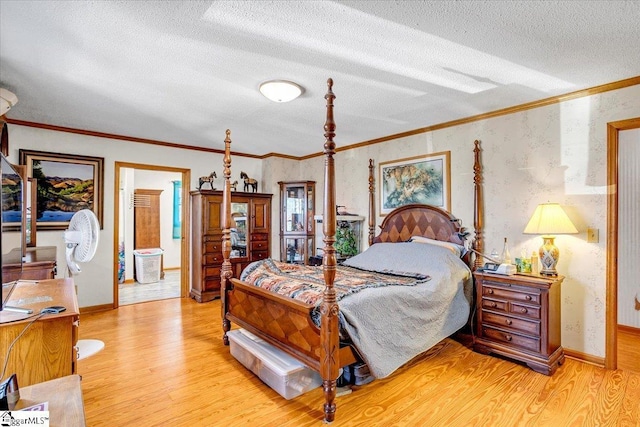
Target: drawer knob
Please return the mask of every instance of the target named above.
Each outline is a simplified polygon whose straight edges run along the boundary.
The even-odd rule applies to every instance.
[[[511,325],[512,324],[512,320],[510,319],[506,319],[506,323],[507,325]]]
[[[493,309],[494,308],[498,305],[494,302],[491,302],[490,305]]]
[[[493,289],[488,289],[487,292],[489,294],[493,294]]]
[[[510,335],[505,335],[505,339],[508,341],[511,341],[512,340],[512,336]]]
[[[527,308],[521,308],[521,312],[523,313],[527,313],[528,312]]]
[[[533,298],[529,295],[526,295],[525,298],[527,301],[531,301],[532,299]]]

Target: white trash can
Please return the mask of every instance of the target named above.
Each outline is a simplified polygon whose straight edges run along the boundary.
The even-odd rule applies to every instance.
[[[159,248],[154,248],[150,249],[142,249],[133,251],[135,259],[135,274],[137,282],[142,283],[154,283],[160,281],[161,271],[161,257],[163,253],[163,250]]]

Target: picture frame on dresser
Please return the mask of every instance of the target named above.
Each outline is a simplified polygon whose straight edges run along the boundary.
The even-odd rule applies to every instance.
[[[37,219],[36,223],[39,230],[62,230],[66,229],[73,214],[82,209],[90,209],[95,213],[102,228],[103,214],[104,158],[99,157],[19,149],[20,163],[26,167],[28,177],[37,179]]]
[[[386,215],[394,209],[409,204],[426,204],[442,208],[449,211],[451,203],[450,186],[451,179],[450,174],[450,151],[444,151],[430,154],[379,163],[379,187],[380,215]]]

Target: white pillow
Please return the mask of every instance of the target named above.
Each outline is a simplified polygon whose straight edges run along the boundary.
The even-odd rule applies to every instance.
[[[453,252],[456,256],[460,257],[463,252],[464,248],[462,245],[457,244],[450,242],[441,241],[421,236],[412,236],[408,241],[416,243],[421,243],[444,247],[448,249]]]

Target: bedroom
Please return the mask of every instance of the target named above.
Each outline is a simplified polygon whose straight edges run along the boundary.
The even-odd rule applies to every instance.
[[[552,198],[565,206],[581,234],[557,238],[564,251],[560,269],[567,277],[563,291],[563,347],[602,363],[605,356],[606,246],[606,123],[640,116],[640,93],[637,81],[627,86],[514,113],[416,134],[385,142],[340,151],[337,156],[338,181],[355,184],[338,188],[338,202],[361,214],[366,214],[366,159],[373,158],[381,162],[447,150],[452,152],[452,210],[468,226],[472,225],[471,174],[471,150],[474,139],[482,140],[487,206],[485,236],[487,249],[500,248],[502,238],[508,237],[514,254],[526,246],[530,249],[538,246],[539,238],[522,234],[526,222],[537,204]],[[191,168],[192,181],[222,164],[220,154],[145,144],[133,144],[123,139],[117,140],[8,123],[11,136],[10,157],[15,162],[19,148],[47,151],[59,151],[105,157],[105,206],[113,204],[115,160],[165,165],[170,157],[172,166]],[[106,210],[103,233],[105,237],[93,262],[86,265],[83,275],[77,278],[80,307],[87,308],[104,306],[113,303],[112,266],[113,250],[113,213]],[[260,191],[277,194],[277,180],[312,179],[322,183],[322,165],[319,157],[299,160],[275,156],[262,159],[234,156],[234,171],[246,170],[252,176],[260,177]],[[347,97],[347,88],[340,88],[340,80],[334,75],[336,82],[338,135],[340,135],[340,102]],[[63,252],[58,233],[44,232],[38,236],[43,243],[59,246],[58,253]],[[586,244],[585,233],[587,224],[600,230],[600,243]],[[311,152],[320,153],[322,138],[321,132],[309,137],[309,145],[315,147]],[[28,108],[28,102],[23,97],[9,117],[19,119],[20,108]],[[532,176],[544,177],[544,191],[529,183]],[[236,132],[234,140],[238,151],[243,139]],[[549,158],[540,155],[539,145],[544,144]],[[224,137],[223,133],[212,137],[219,143]],[[577,156],[586,150],[590,157]],[[510,198],[516,193],[525,195],[515,199]],[[279,213],[275,209],[271,216],[276,219]],[[279,242],[275,233],[270,241]],[[275,245],[271,253],[280,252]],[[20,86],[14,88],[20,97]],[[509,143],[518,139],[518,146]],[[612,83],[616,78],[601,82]],[[403,147],[399,156],[397,146]]]

